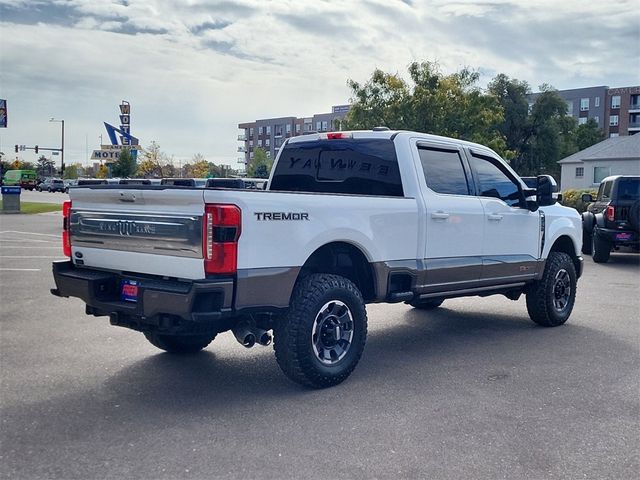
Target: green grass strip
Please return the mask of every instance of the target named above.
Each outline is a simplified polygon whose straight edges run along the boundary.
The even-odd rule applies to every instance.
[[[33,202],[21,202],[21,209],[20,213],[25,214],[33,214],[51,212],[58,211],[62,210],[62,205],[60,204],[41,203]],[[2,207],[2,201],[0,201],[0,214],[3,214]]]

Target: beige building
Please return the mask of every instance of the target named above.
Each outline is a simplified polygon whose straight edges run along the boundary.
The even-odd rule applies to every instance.
[[[570,189],[583,189],[596,188],[605,177],[612,175],[640,175],[640,135],[629,135],[609,138],[559,161],[561,168],[561,192]]]

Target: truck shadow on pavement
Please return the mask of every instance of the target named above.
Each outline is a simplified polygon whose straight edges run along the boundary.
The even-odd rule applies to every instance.
[[[632,363],[618,365],[618,358],[634,358],[634,347],[597,330],[580,324],[580,319],[559,328],[547,329],[535,325],[522,315],[495,314],[487,310],[478,313],[447,308],[447,302],[437,311],[424,312],[397,305],[390,308],[395,321],[386,324],[382,309],[372,312],[369,337],[363,358],[353,375],[342,385],[327,390],[308,390],[288,381],[277,367],[271,347],[241,354],[215,353],[216,343],[199,354],[183,357],[161,353],[149,356],[123,368],[106,379],[78,385],[59,396],[6,408],[4,414],[3,437],[16,453],[6,457],[14,467],[31,465],[29,458],[20,453],[26,445],[36,455],[45,446],[51,456],[72,446],[91,445],[91,439],[122,438],[122,445],[109,445],[99,458],[112,458],[127,451],[127,444],[173,431],[175,435],[192,430],[202,435],[223,438],[231,431],[267,431],[277,424],[281,434],[300,431],[300,422],[316,424],[326,415],[318,405],[331,405],[332,424],[364,425],[368,416],[385,410],[385,402],[394,402],[393,408],[408,411],[428,402],[461,402],[460,398],[498,399],[508,387],[515,398],[534,379],[544,385],[559,385],[580,391],[580,385],[594,380],[594,361],[604,371],[634,376]],[[594,344],[600,351],[613,352],[610,356],[593,356]],[[602,380],[603,388],[615,380]],[[282,418],[295,418],[289,423],[282,423]],[[33,425],[26,432],[21,425]]]
[[[299,395],[303,397],[333,396],[340,390],[355,388],[369,390],[396,388],[402,389],[408,374],[424,380],[483,366],[489,371],[499,370],[514,363],[514,357],[521,362],[539,362],[561,356],[568,349],[585,348],[585,357],[589,354],[589,345],[595,343],[619,354],[633,353],[632,347],[610,337],[605,333],[582,325],[569,323],[559,328],[545,328],[537,326],[522,316],[488,313],[462,312],[446,308],[446,303],[439,310],[426,312],[409,309],[397,316],[401,319],[386,323],[376,320],[370,327],[365,353],[354,373],[343,385],[325,390],[309,390],[287,380],[278,368],[271,347],[257,349],[238,355],[215,352],[216,340],[204,351],[188,356],[177,356],[165,353],[152,355],[123,368],[108,378],[104,384],[92,386],[100,390],[100,396],[129,410],[133,417],[136,409],[161,411],[165,414],[203,409],[213,415],[217,409],[226,410],[230,404],[237,406]],[[89,390],[51,400],[53,410],[69,408],[69,402],[77,407],[95,398],[97,391]]]

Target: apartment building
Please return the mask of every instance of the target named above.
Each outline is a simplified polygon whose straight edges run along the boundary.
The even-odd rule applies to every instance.
[[[609,137],[632,135],[640,131],[640,86],[612,88],[605,86],[590,87],[557,91],[560,97],[564,99],[567,105],[567,114],[576,118],[579,124],[585,123],[590,119],[595,120],[601,130]],[[531,108],[540,94],[536,93],[528,95],[529,104]]]
[[[566,101],[567,109],[567,114],[576,118],[579,124],[585,123],[590,119],[595,120],[601,130],[606,131],[606,123],[605,119],[606,115],[607,86],[597,86],[593,87],[581,88],[557,91],[561,98]],[[528,95],[529,104],[531,108],[541,93],[535,93]]]
[[[284,141],[288,138],[311,132],[325,132],[341,130],[341,124],[349,110],[350,105],[335,105],[329,113],[320,113],[307,117],[296,117],[290,116],[257,120],[238,124],[238,128],[242,131],[237,138],[241,143],[238,147],[238,152],[243,154],[237,161],[242,164],[248,164],[253,156],[255,149],[259,147],[266,151],[268,158],[275,158]]]
[[[634,86],[632,87],[621,87],[608,89],[607,94],[606,110],[607,128],[606,132],[608,137],[613,137],[629,135],[633,135],[640,132],[640,86]]]

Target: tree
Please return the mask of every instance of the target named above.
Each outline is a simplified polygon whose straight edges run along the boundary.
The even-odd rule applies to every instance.
[[[347,81],[352,93],[351,98],[352,106],[342,126],[346,129],[370,129],[376,126],[386,126],[393,129],[404,129],[464,139],[484,144],[502,153],[506,150],[504,137],[499,128],[504,119],[502,106],[495,96],[482,92],[478,85],[479,73],[466,68],[449,75],[444,75],[435,62],[412,62],[408,68],[410,82],[405,81],[397,74],[389,74],[376,69],[369,80],[363,84],[352,80]]]
[[[250,163],[247,168],[247,175],[252,178],[267,178],[269,177],[273,162],[266,156],[266,151],[259,147],[254,150],[254,155]]]
[[[126,178],[134,175],[137,169],[136,161],[128,148],[123,148],[120,152],[117,160],[112,165],[112,176]]]
[[[81,165],[79,164],[69,164],[65,166],[65,168],[63,176],[64,179],[77,179],[78,177],[78,170]]]
[[[95,174],[95,177],[98,178],[102,179],[107,178],[108,174],[108,170],[106,166],[107,165],[100,165],[98,170]]]
[[[506,144],[505,159],[511,160],[522,155],[524,148],[532,133],[529,118],[529,108],[527,95],[531,93],[530,88],[527,82],[512,79],[503,74],[498,74],[488,85],[487,91],[499,100],[504,112],[504,121],[498,127],[505,139]]]
[[[210,169],[210,165],[202,154],[199,153],[193,156],[193,164],[189,166],[191,167],[191,172],[189,176],[196,178],[204,178],[208,177]]]
[[[152,141],[148,148],[144,150],[140,153],[140,161],[138,164],[138,175],[145,177],[167,177],[173,175],[175,168],[170,163],[167,155],[160,150],[160,146],[154,141]]]
[[[576,144],[578,151],[585,149],[605,139],[605,134],[599,127],[595,120],[591,118],[584,124],[578,126],[576,132]]]
[[[547,84],[540,87],[542,93],[538,96],[531,109],[530,122],[531,133],[526,150],[511,163],[514,168],[520,175],[537,175],[543,173],[558,176],[560,171],[557,161],[565,156],[575,152],[575,148],[572,143],[573,132],[577,124],[576,120],[572,117],[567,115],[567,108],[566,103],[559,95],[557,91]]]
[[[51,176],[55,173],[55,162],[42,154],[36,161],[36,170],[37,176],[41,178]]]

